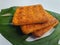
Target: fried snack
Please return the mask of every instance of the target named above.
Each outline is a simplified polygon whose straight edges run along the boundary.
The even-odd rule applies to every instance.
[[[47,12],[45,10],[45,14],[48,19],[48,21],[44,23],[41,24],[37,23],[39,24],[35,24],[25,25],[21,26],[22,31],[24,34],[28,34],[33,32],[34,31],[39,30],[46,27],[51,25],[55,23],[56,18],[55,18]]]
[[[43,23],[47,21],[49,19],[46,18],[44,10],[42,6],[40,5],[31,5],[33,6],[29,6],[19,7],[17,8],[13,18],[12,23],[15,25],[23,25],[28,24],[39,23]]]
[[[33,32],[32,35],[36,36],[34,37],[39,37],[46,33],[48,31],[52,28],[58,24],[58,20],[54,20],[57,21],[53,24],[45,28],[38,30]]]

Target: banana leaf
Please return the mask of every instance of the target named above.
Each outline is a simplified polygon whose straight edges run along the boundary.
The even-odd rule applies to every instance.
[[[2,9],[0,13],[0,33],[8,40],[14,45],[58,45],[58,42],[60,38],[60,23],[55,27],[55,30],[50,36],[37,40],[38,41],[28,42],[24,40],[30,35],[24,35],[21,31],[20,27],[18,26],[19,27],[14,26],[10,23],[12,23],[12,18],[16,9],[18,6],[14,7],[11,7],[6,9]],[[60,21],[60,14],[50,11],[46,10],[46,11],[59,20],[59,23]],[[11,14],[8,16],[1,16],[7,14],[9,14],[7,13]]]

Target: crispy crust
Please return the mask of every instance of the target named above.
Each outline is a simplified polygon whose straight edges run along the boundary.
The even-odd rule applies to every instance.
[[[33,6],[29,6],[19,7],[17,8],[13,18],[12,23],[15,25],[22,25],[35,23],[43,23],[47,21],[49,19],[46,18],[44,10],[42,6],[40,5],[31,5]]]
[[[55,20],[57,21],[53,24],[45,28],[38,30],[33,32],[32,35],[34,35],[36,37],[40,37],[41,36],[52,28],[58,24],[58,20]]]
[[[45,14],[48,18],[48,22],[41,24],[35,24],[25,25],[21,26],[22,31],[24,34],[28,34],[33,32],[34,31],[39,30],[43,28],[47,27],[55,23],[56,22],[56,18],[55,18],[51,15],[45,11]]]

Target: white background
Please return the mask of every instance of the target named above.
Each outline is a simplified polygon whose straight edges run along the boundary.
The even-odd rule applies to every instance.
[[[0,0],[0,9],[9,7],[14,6],[20,5],[18,6],[25,5],[29,5],[38,3],[39,5],[39,3],[42,4],[45,9],[52,10],[52,11],[60,13],[60,0]]]
[[[18,6],[22,6],[22,5],[24,6],[24,5],[32,5],[32,4],[42,4],[44,8],[48,10],[53,11],[58,13],[60,13],[60,0],[0,0],[0,9],[7,8],[12,6],[17,6],[18,5]],[[1,45],[1,43],[2,43],[2,45],[6,45],[6,44],[3,44],[4,42],[8,42],[6,40],[4,40],[2,38],[0,39],[0,45]],[[2,41],[2,42],[1,41]],[[7,45],[8,45],[8,44]]]

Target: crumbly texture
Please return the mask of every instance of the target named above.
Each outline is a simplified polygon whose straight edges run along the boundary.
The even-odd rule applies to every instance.
[[[17,8],[13,18],[12,23],[15,25],[23,25],[36,23],[43,23],[47,21],[48,20],[46,16],[45,17],[45,13],[43,7],[40,5],[31,5],[33,6],[29,6],[19,7]]]
[[[34,37],[39,37],[46,33],[48,31],[52,28],[58,24],[58,20],[56,20],[54,21],[56,22],[51,25],[45,28],[38,30],[33,32],[32,35],[36,36]]]
[[[35,24],[25,25],[21,26],[22,31],[24,34],[28,34],[33,32],[37,30],[39,30],[43,28],[47,27],[55,23],[57,19],[51,15],[47,12],[45,10],[45,14],[47,18],[48,16],[48,21],[44,23],[41,24],[37,23],[39,24]]]

